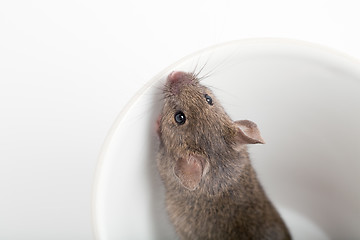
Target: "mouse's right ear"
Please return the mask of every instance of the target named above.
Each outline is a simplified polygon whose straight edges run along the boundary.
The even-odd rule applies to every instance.
[[[186,188],[191,191],[195,190],[199,185],[201,180],[202,176],[204,176],[208,170],[208,162],[201,156],[193,154],[188,155],[190,156],[184,157],[180,157],[176,162],[173,170],[175,175],[179,180],[182,185]]]
[[[237,148],[245,144],[255,144],[259,143],[264,144],[265,142],[262,138],[260,134],[260,132],[257,126],[254,122],[247,120],[241,120],[239,121],[235,121],[234,123],[237,129],[237,131],[235,139],[235,148]]]

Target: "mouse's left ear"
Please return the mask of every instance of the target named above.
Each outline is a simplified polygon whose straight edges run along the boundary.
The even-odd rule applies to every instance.
[[[257,126],[254,122],[247,120],[241,120],[239,121],[235,121],[234,123],[237,128],[237,133],[235,138],[236,146],[242,145],[245,144],[255,144],[259,143],[264,144],[265,142],[262,138],[260,134],[260,132]]]
[[[209,165],[205,158],[201,156],[193,154],[188,155],[190,156],[184,157],[180,157],[176,162],[174,168],[174,173],[184,187],[191,191],[195,190],[199,185],[202,178],[207,172],[209,167]]]

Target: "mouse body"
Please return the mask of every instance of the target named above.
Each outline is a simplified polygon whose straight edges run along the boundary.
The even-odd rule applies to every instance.
[[[177,71],[169,74],[163,90],[164,98],[164,104],[157,122],[157,131],[160,141],[157,163],[160,176],[165,186],[166,194],[166,206],[169,217],[180,239],[291,239],[290,233],[280,215],[268,198],[257,178],[256,173],[252,166],[247,149],[247,144],[264,143],[256,124],[248,120],[232,121],[210,89],[200,84],[197,74]]]

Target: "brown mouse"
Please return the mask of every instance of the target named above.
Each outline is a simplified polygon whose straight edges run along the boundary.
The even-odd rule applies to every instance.
[[[246,144],[264,143],[256,124],[248,120],[232,121],[218,101],[211,90],[200,84],[197,74],[177,71],[169,74],[163,91],[164,97],[164,105],[157,122],[157,130],[160,140],[160,146],[157,161],[158,169],[166,190],[166,204],[169,217],[181,239],[292,239],[284,222],[264,191],[251,164],[247,150]]]

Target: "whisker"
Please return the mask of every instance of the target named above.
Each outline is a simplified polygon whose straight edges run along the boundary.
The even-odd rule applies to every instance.
[[[203,75],[202,76],[198,76],[199,81],[201,81],[217,73],[222,68],[231,61],[232,58],[238,54],[238,51],[234,50],[236,51],[231,52],[233,53],[229,55],[222,60],[211,69]],[[207,61],[205,65],[209,62],[210,58],[211,57],[212,57],[214,53],[212,53]],[[204,66],[203,67],[204,69]]]
[[[195,75],[195,77],[199,79],[199,76],[204,69],[207,65],[210,59],[208,58],[204,64],[200,69]]]
[[[195,66],[192,72],[191,72],[194,77],[196,77],[195,73],[196,73],[198,65],[200,60],[200,55],[197,59],[196,65]]]

